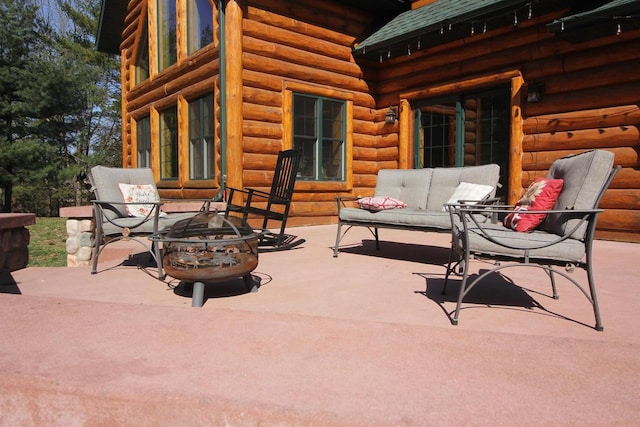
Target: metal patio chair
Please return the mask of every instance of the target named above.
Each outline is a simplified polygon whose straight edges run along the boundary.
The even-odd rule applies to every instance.
[[[442,293],[445,294],[450,274],[461,271],[462,279],[452,323],[457,326],[463,300],[473,287],[492,274],[513,266],[532,266],[544,270],[551,280],[553,298],[558,299],[555,276],[560,275],[578,287],[592,305],[595,318],[595,330],[603,331],[592,268],[592,245],[598,216],[603,210],[598,208],[598,204],[620,167],[613,168],[614,154],[608,151],[594,150],[558,159],[551,166],[546,177],[552,179],[563,179],[563,187],[552,209],[548,211],[527,210],[523,215],[546,214],[546,218],[533,232],[518,232],[494,220],[488,224],[478,221],[475,213],[490,214],[501,217],[513,211],[513,207],[501,206],[476,207],[460,205],[450,205],[453,240]],[[493,261],[494,267],[474,277],[469,272],[471,258]],[[570,275],[577,267],[586,271],[587,285],[582,285]]]
[[[96,275],[99,256],[108,244],[121,240],[128,240],[135,241],[146,249],[156,264],[158,271],[158,277],[162,280],[165,276],[163,271],[159,247],[157,243],[150,243],[148,237],[182,219],[191,217],[196,213],[174,213],[166,214],[159,209],[163,203],[159,198],[151,168],[116,168],[101,166],[96,166],[91,169],[89,178],[95,198],[92,202],[94,207],[95,229],[95,240],[93,245],[92,264],[91,273]],[[132,193],[125,198],[122,188],[131,189]],[[132,191],[145,195],[137,199],[130,195],[137,194]]]
[[[269,220],[280,221],[280,229],[278,233],[266,232],[259,242],[260,251],[280,250],[289,249],[302,244],[305,240],[285,233],[285,231],[301,156],[298,150],[291,149],[279,152],[271,186],[269,192],[251,188],[240,189],[228,187],[227,207],[225,213],[225,218],[232,212],[240,213],[246,222],[250,215],[262,218],[262,229],[267,231]],[[244,200],[244,204],[234,203],[234,195]]]

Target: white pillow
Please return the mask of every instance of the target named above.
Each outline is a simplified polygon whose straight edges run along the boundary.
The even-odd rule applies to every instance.
[[[390,209],[395,209],[407,207],[406,203],[390,197],[384,196],[377,196],[375,197],[366,197],[358,199],[357,202],[360,208],[372,211],[378,211]]]
[[[150,184],[131,184],[119,183],[119,188],[125,203],[154,202],[158,202],[159,198],[158,194],[154,186]],[[129,216],[138,217],[147,217],[154,207],[153,204],[146,205],[141,204],[139,205],[126,205],[126,210]]]
[[[493,187],[489,185],[476,184],[464,182],[461,182],[456,189],[454,193],[447,202],[446,204],[455,204],[462,200],[467,201],[466,204],[474,204],[488,197],[493,190]],[[445,211],[447,210],[446,206],[443,206],[442,210]]]

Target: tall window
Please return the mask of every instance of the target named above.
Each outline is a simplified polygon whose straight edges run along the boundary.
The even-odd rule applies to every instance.
[[[316,96],[293,94],[293,142],[294,148],[299,149],[302,155],[300,166],[300,179],[305,180],[328,181],[341,181],[345,179],[345,153],[346,149],[345,102]]]
[[[478,93],[472,93],[433,100],[423,104],[414,110],[416,130],[415,153],[414,163],[416,168],[429,167],[446,167],[476,165],[494,163],[500,166],[502,176],[508,177],[510,128],[510,89],[507,87]],[[507,189],[503,188],[500,193],[505,193]]]
[[[160,179],[178,179],[178,134],[177,107],[174,106],[160,112],[160,130],[159,134],[160,140]]]
[[[149,78],[149,55],[148,32],[148,28],[145,20],[144,27],[140,37],[141,37],[138,47],[137,55],[135,61],[135,83],[141,83]]]
[[[158,0],[158,63],[160,71],[177,62],[176,6],[176,0]]]
[[[213,94],[210,94],[201,98],[195,100],[189,103],[189,169],[190,179],[211,179],[214,175],[214,117]]]
[[[188,55],[200,49],[213,42],[213,9],[210,0],[189,0],[188,7],[188,20],[187,24],[188,32]]]
[[[151,167],[151,142],[150,121],[150,117],[148,116],[142,118],[136,122],[136,133],[137,155],[137,167]]]

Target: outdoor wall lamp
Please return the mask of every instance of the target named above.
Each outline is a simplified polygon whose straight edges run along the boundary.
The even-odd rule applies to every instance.
[[[388,111],[386,112],[385,117],[385,123],[388,124],[393,124],[396,122],[397,118],[397,112],[395,108],[391,107],[390,107]]]
[[[533,82],[528,86],[527,91],[527,102],[531,103],[540,102],[542,99],[544,88],[544,83],[540,82]]]

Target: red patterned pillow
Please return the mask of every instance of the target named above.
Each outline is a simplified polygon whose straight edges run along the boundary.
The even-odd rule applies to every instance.
[[[536,214],[526,213],[527,210],[550,210],[554,205],[563,187],[563,179],[554,179],[538,178],[529,186],[524,195],[517,203],[514,209],[514,212],[507,215],[503,222],[505,226],[520,232],[529,232],[535,229],[545,218],[547,214]]]
[[[357,202],[360,208],[372,211],[378,211],[390,209],[395,209],[407,207],[406,203],[390,197],[384,196],[376,196],[374,197],[366,197],[358,199]]]

